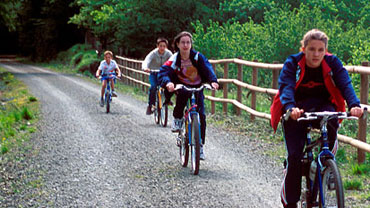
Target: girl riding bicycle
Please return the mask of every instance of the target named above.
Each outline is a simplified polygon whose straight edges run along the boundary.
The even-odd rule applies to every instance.
[[[112,79],[112,76],[117,74],[117,78],[121,77],[121,72],[117,64],[113,59],[112,61],[113,55],[114,54],[110,51],[105,51],[104,54],[104,59],[100,64],[97,71],[96,72],[96,77],[102,76],[101,77],[102,84],[101,93],[100,106],[103,107],[104,105],[104,98],[103,100],[105,90],[107,83],[107,79]],[[112,94],[114,97],[118,97],[114,90],[114,84],[115,80],[110,82],[111,84]]]
[[[161,68],[158,77],[162,87],[166,87],[170,93],[174,91],[175,84],[183,84],[192,87],[198,87],[205,82],[211,83],[211,85],[214,89],[218,89],[219,85],[218,86],[217,78],[212,67],[212,66],[204,55],[196,51],[192,47],[192,36],[189,32],[183,31],[176,36],[174,40],[174,47],[176,52]],[[183,115],[186,104],[191,95],[192,94],[183,90],[177,91],[176,105],[173,112],[174,119],[172,126],[172,131],[177,132],[181,129],[183,121]],[[197,95],[197,110],[200,116],[201,136],[202,140],[201,151],[201,159],[205,159],[203,148],[205,142],[206,122],[206,117],[204,109],[204,98],[203,91],[200,91]]]
[[[279,78],[279,92],[275,97],[271,109],[271,124],[275,131],[279,122],[284,112],[290,112],[290,118],[286,121],[283,120],[283,129],[286,145],[288,155],[287,160],[285,176],[282,186],[281,195],[281,199],[284,207],[296,207],[301,194],[301,176],[302,166],[301,159],[305,143],[306,135],[306,123],[302,123],[295,121],[300,117],[303,112],[326,111],[345,111],[345,105],[344,100],[346,100],[348,108],[352,116],[360,117],[364,111],[360,107],[360,103],[353,89],[349,75],[339,59],[335,56],[327,52],[328,42],[328,38],[325,33],[316,29],[309,31],[304,35],[301,48],[302,52],[289,56],[285,62]],[[328,138],[330,143],[329,147],[335,155],[335,152],[337,143],[336,139],[339,123],[337,119],[333,119],[328,122]]]

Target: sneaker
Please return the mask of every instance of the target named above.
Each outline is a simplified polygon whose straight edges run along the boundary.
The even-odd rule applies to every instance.
[[[151,115],[153,113],[152,108],[150,105],[147,106],[146,115]]]
[[[117,97],[117,95],[115,91],[113,89],[112,93],[112,97]]]
[[[205,160],[205,153],[204,155],[203,145],[201,145],[200,148],[200,160]]]
[[[104,107],[104,99],[102,97],[100,100],[100,106],[103,107]]]
[[[181,130],[182,126],[182,119],[180,119],[174,118],[171,129],[172,132],[179,132]]]

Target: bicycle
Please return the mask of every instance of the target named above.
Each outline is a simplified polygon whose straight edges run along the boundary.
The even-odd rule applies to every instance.
[[[112,90],[110,84],[110,82],[117,78],[115,74],[111,74],[107,75],[103,75],[99,76],[100,81],[104,76],[106,76],[110,78],[105,80],[107,80],[107,84],[105,90],[104,97],[104,101],[106,108],[106,113],[109,113],[110,111],[110,104],[112,101]]]
[[[327,208],[331,207],[344,208],[344,194],[341,176],[337,166],[334,154],[329,149],[329,145],[327,129],[327,122],[332,119],[358,119],[357,117],[351,116],[347,113],[343,112],[307,112],[297,119],[298,122],[307,121],[320,121],[320,137],[313,141],[311,136],[312,122],[308,122],[306,143],[302,159],[302,176],[305,180],[303,181],[305,185],[301,193],[301,197],[299,204],[301,208],[309,208],[314,207]],[[284,115],[284,120],[288,120],[290,112]],[[316,150],[320,147],[320,151]],[[317,195],[319,199],[317,202]]]
[[[154,117],[154,120],[156,124],[160,124],[162,127],[166,127],[167,126],[168,118],[168,104],[165,103],[165,96],[164,91],[165,89],[159,86],[157,86],[156,93],[156,100],[155,105],[152,109]],[[159,72],[159,70],[152,70],[151,68],[150,72]]]
[[[185,123],[182,127],[178,133],[177,140],[177,146],[179,147],[180,159],[181,163],[183,167],[187,167],[189,158],[189,150],[190,148],[191,164],[191,170],[192,174],[196,175],[199,173],[200,159],[200,146],[202,138],[201,138],[199,113],[196,110],[197,106],[195,93],[203,90],[204,88],[212,90],[212,87],[208,84],[204,84],[197,88],[191,88],[181,84],[176,84],[175,90],[183,89],[192,93],[188,103],[187,104],[184,111],[185,111],[184,116]]]

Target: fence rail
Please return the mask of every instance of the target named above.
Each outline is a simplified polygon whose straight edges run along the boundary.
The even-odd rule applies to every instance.
[[[213,90],[211,96],[205,96],[211,103],[211,113],[214,114],[216,109],[214,104],[218,102],[223,104],[223,113],[227,114],[228,104],[232,104],[236,109],[236,114],[241,116],[241,109],[249,113],[252,120],[256,117],[270,120],[271,115],[266,113],[257,111],[256,108],[256,93],[263,93],[268,95],[271,97],[275,96],[277,92],[279,74],[284,64],[279,64],[275,63],[271,64],[265,63],[261,63],[254,61],[248,61],[236,58],[232,59],[209,60],[215,70],[216,68],[216,64],[223,65],[223,78],[218,79],[219,83],[222,84],[223,96],[222,98],[215,96],[215,92]],[[148,79],[149,73],[143,72],[141,68],[142,61],[127,58],[119,56],[116,57],[122,70],[122,74],[125,79],[124,83],[137,87],[141,87],[143,91],[147,91],[150,86],[148,83]],[[338,135],[338,140],[344,143],[350,144],[358,149],[358,162],[362,164],[365,160],[365,152],[370,152],[370,144],[366,143],[366,133],[367,127],[366,122],[366,118],[359,118],[358,139],[354,139],[344,135]],[[361,78],[360,91],[360,99],[362,107],[367,107],[370,113],[370,105],[368,104],[369,94],[369,79],[370,71],[369,62],[365,62],[360,66],[345,66],[345,67],[349,73],[353,73],[360,74]],[[271,88],[257,87],[258,75],[258,69],[266,69],[272,71],[272,79]],[[243,67],[252,67],[252,79],[251,84],[243,83]],[[243,96],[242,95],[243,89],[248,89],[251,95],[250,108],[242,103]],[[229,94],[228,85],[230,84],[236,85],[237,91],[237,99],[228,99]],[[229,78],[229,64],[233,64],[237,65],[237,78]]]

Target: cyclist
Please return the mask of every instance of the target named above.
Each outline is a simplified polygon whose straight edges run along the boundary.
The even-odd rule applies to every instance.
[[[212,66],[204,55],[196,51],[192,47],[192,36],[189,32],[183,31],[176,36],[174,40],[174,47],[176,52],[160,69],[158,77],[162,87],[166,87],[170,93],[174,91],[175,84],[183,84],[192,87],[198,87],[203,83],[208,81],[214,89],[218,89],[219,85]],[[173,113],[174,118],[172,126],[172,131],[177,132],[181,129],[183,121],[183,112],[187,102],[191,95],[191,93],[180,89],[177,93],[176,104]],[[201,152],[201,159],[204,160],[205,158],[203,150],[203,146],[205,142],[206,122],[206,117],[204,109],[204,96],[202,91],[197,94],[197,110],[200,116],[201,136],[202,140],[200,152]]]
[[[96,77],[98,77],[101,75],[102,84],[101,93],[100,106],[103,107],[104,105],[104,96],[105,90],[107,83],[107,79],[113,79],[109,77],[109,76],[117,74],[117,77],[121,77],[121,72],[117,64],[113,59],[112,61],[113,55],[114,54],[110,51],[105,51],[104,54],[104,60],[100,62],[100,64],[97,71],[96,72]],[[115,80],[110,82],[111,83],[112,95],[113,97],[117,97],[117,95],[115,91],[114,90],[114,84]]]
[[[155,103],[156,97],[156,91],[158,84],[158,80],[157,78],[158,72],[151,72],[150,71],[151,69],[154,70],[159,70],[159,69],[164,63],[166,61],[173,55],[171,51],[167,49],[168,43],[168,41],[164,38],[158,38],[157,41],[157,48],[156,48],[149,53],[142,64],[142,69],[146,72],[150,72],[149,78],[150,84],[151,86],[149,90],[148,106],[147,107],[146,114],[149,115],[153,113],[152,108],[152,107]],[[165,103],[167,104],[171,104],[170,100],[171,96],[168,92],[169,91],[165,90],[165,96],[166,98]]]
[[[300,200],[301,186],[301,159],[305,143],[306,133],[305,134],[306,124],[296,122],[303,112],[326,111],[345,111],[345,104],[344,100],[346,100],[349,111],[354,116],[360,117],[364,111],[360,107],[360,103],[354,91],[349,75],[338,58],[327,51],[328,45],[328,38],[325,33],[317,29],[312,29],[305,34],[301,43],[301,51],[300,53],[289,56],[285,62],[279,78],[279,92],[275,97],[271,109],[271,124],[275,131],[282,115],[285,112],[290,112],[290,116],[288,120],[282,122],[287,152],[286,169],[281,191],[281,199],[284,207],[297,207],[296,203]],[[335,154],[337,147],[337,142],[336,138],[339,125],[338,120],[333,120],[328,121],[328,137],[331,151]]]

